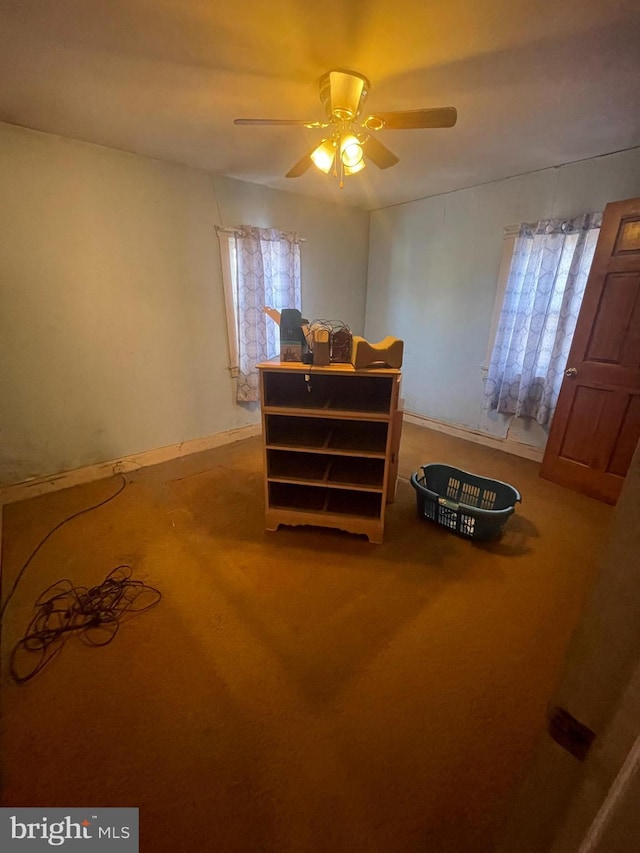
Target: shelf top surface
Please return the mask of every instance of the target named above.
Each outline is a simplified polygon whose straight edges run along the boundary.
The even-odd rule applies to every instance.
[[[401,373],[400,369],[376,366],[356,370],[351,363],[332,363],[326,366],[316,366],[299,362],[280,362],[279,356],[275,358],[258,364],[257,369],[262,370],[271,370],[309,374],[333,374],[361,376],[372,375],[397,376]]]

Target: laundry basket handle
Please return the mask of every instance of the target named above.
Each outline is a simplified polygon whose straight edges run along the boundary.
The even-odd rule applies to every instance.
[[[447,508],[455,512],[458,512],[460,506],[459,502],[453,501],[447,498],[439,496],[438,499],[438,504]]]

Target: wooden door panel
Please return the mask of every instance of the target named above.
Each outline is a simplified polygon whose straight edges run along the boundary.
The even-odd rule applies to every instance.
[[[640,432],[640,394],[629,396],[625,413],[623,417],[619,435],[611,457],[608,469],[610,473],[622,477],[626,475],[634,453]]]
[[[616,500],[620,486],[630,462],[628,446],[632,445],[631,456],[638,440],[640,425],[637,421],[640,410],[629,405],[629,395],[619,389],[598,389],[576,385],[566,421],[564,434],[554,437],[559,443],[559,448],[554,454],[554,466],[553,477],[547,477],[559,484],[612,503]],[[593,479],[597,477],[597,494],[594,494]]]
[[[616,501],[640,435],[640,198],[607,205],[567,364],[573,371],[563,382],[541,469],[541,476],[611,503]]]
[[[561,434],[557,429],[550,438],[545,455],[552,454],[554,462],[553,481],[611,503],[615,501],[640,435],[640,394],[630,395],[621,388],[603,388],[581,385],[576,380],[564,397],[563,405],[568,411],[563,411],[558,407],[557,416],[563,419],[564,429]],[[594,476],[598,478],[598,495],[594,494],[593,483]],[[546,476],[544,469],[540,474]],[[551,445],[552,439],[556,446]]]
[[[640,216],[634,215],[621,218],[614,248],[613,255],[617,256],[626,252],[635,252],[640,250]]]
[[[611,391],[576,385],[567,415],[565,429],[562,435],[558,455],[562,459],[582,465],[588,466],[593,463],[594,448],[594,441],[600,429],[600,425],[606,406],[610,401]]]
[[[584,358],[588,362],[597,362],[615,365],[624,363],[628,343],[627,336],[629,323],[639,302],[640,288],[640,275],[632,273],[614,273],[606,277],[600,302],[597,309]]]

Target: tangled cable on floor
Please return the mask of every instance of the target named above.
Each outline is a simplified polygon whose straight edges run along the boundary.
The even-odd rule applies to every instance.
[[[55,532],[74,519],[84,514],[88,513],[105,505],[112,501],[121,494],[127,484],[126,478],[120,474],[121,483],[116,492],[99,502],[75,512],[65,518],[52,528],[40,541],[32,551],[21,567],[8,594],[7,594],[1,609],[0,610],[0,626],[9,604],[30,564],[39,551]]]
[[[76,635],[89,645],[96,646],[106,645],[114,639],[120,624],[125,619],[154,607],[162,599],[159,590],[131,577],[131,566],[121,564],[109,572],[102,584],[91,588],[76,587],[67,579],[59,580],[41,594],[35,604],[37,611],[23,637],[13,648],[10,655],[10,675],[19,684],[26,683],[45,667],[49,661],[59,653],[69,637]],[[6,610],[31,562],[43,546],[55,532],[75,518],[99,508],[113,500],[123,491],[127,484],[125,477],[121,475],[122,482],[116,492],[100,502],[73,513],[54,526],[39,542],[22,565],[0,610],[0,629],[3,623]]]
[[[13,648],[10,658],[10,674],[18,684],[24,684],[32,678],[61,651],[66,641],[73,635],[79,636],[86,644],[93,646],[104,646],[113,641],[122,621],[152,608],[161,600],[161,593],[157,589],[131,577],[132,571],[130,566],[122,565],[112,569],[101,584],[90,588],[73,586],[68,579],[59,580],[41,594],[35,604],[37,611],[24,636]]]

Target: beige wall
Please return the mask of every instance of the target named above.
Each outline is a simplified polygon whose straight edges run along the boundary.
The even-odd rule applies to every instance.
[[[306,239],[302,253],[303,309],[308,315],[340,318],[363,331],[367,267],[368,213],[232,180],[214,178],[207,173],[0,123],[0,485],[54,473],[229,430],[258,420],[256,408],[237,406],[228,368],[223,300],[216,224],[248,224],[298,230]]]
[[[640,195],[640,148],[627,152],[601,157],[377,211],[371,217],[366,323],[366,337],[375,341],[390,333],[405,340],[404,377],[403,383],[406,409],[427,417],[503,436],[507,430],[501,417],[487,423],[482,417],[481,404],[483,387],[480,368],[485,357],[499,271],[504,226],[556,216],[567,217],[587,211],[604,209],[606,202]],[[514,430],[516,438],[533,445],[544,443],[545,435],[534,427],[528,431],[519,423]]]
[[[0,485],[67,470],[233,429],[257,421],[256,408],[236,406],[228,369],[220,264],[214,224],[271,226],[300,231],[303,236],[303,312],[308,316],[341,319],[373,341],[391,333],[405,340],[403,391],[407,410],[442,421],[505,435],[504,421],[484,422],[480,406],[482,387],[480,366],[485,356],[501,253],[503,227],[507,224],[601,208],[607,201],[640,194],[640,148],[374,212],[365,212],[100,147],[0,124]],[[515,438],[540,446],[545,434],[515,428]]]

